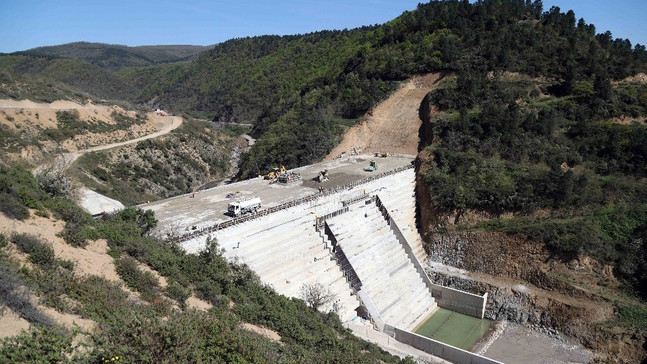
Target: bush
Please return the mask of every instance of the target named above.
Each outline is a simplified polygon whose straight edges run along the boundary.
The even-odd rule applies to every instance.
[[[15,312],[30,323],[41,326],[52,327],[54,324],[51,319],[36,308],[31,301],[31,297],[33,294],[30,289],[25,289],[25,284],[23,280],[15,267],[5,266],[0,266],[0,317],[4,314],[4,309],[8,308]]]
[[[14,233],[11,238],[11,239],[24,253],[29,254],[29,258],[31,262],[39,266],[51,266],[56,262],[54,250],[50,244],[42,242],[38,237],[28,234],[21,233],[19,234]]]
[[[185,306],[186,300],[190,297],[191,293],[190,289],[183,286],[177,282],[173,281],[167,286],[166,290],[166,294],[171,298],[175,300],[183,307]]]
[[[0,362],[7,363],[57,363],[67,361],[67,356],[72,353],[72,337],[64,332],[56,329],[32,329],[29,333],[24,333],[18,336],[6,338],[0,342]]]
[[[116,271],[128,286],[141,294],[144,300],[151,301],[158,296],[157,292],[159,291],[159,280],[150,272],[141,270],[138,265],[137,261],[131,257],[127,256],[124,256],[115,262]]]
[[[0,192],[0,211],[5,214],[8,218],[19,220],[24,220],[29,218],[30,214],[28,209],[23,205],[19,199],[9,194],[4,192]]]
[[[0,234],[0,248],[5,248],[3,247],[7,246],[8,241],[5,235],[1,233]]]
[[[48,206],[54,213],[56,217],[61,219],[67,222],[77,223],[82,225],[92,223],[93,220],[90,214],[88,213],[72,201],[67,199],[58,197],[51,200]]]
[[[38,183],[39,188],[54,197],[62,197],[71,198],[75,196],[76,192],[76,187],[72,180],[68,178],[65,172],[66,169],[64,164],[61,163],[57,164],[49,164],[44,166],[39,169],[35,176]]]

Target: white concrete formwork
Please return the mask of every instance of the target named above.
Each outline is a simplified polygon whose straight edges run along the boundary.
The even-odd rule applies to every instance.
[[[393,326],[410,328],[429,313],[436,307],[436,303],[397,239],[376,206],[371,203],[353,207],[349,212],[329,220],[329,224],[345,254],[362,282],[363,287],[371,298],[384,321]],[[399,203],[412,193],[394,190],[389,195],[390,199]],[[381,196],[387,188],[383,188],[379,196],[387,206]],[[405,208],[406,201],[401,207]]]
[[[321,283],[324,287],[329,288],[334,296],[333,302],[321,308],[325,311],[333,310],[333,304],[343,322],[356,318],[355,310],[359,304],[341,270],[333,259],[330,250],[331,244],[315,231],[316,217],[342,208],[341,202],[346,192],[322,198],[311,203],[300,205],[221,230],[214,234],[219,244],[225,251],[224,256],[229,259],[235,259],[246,264],[257,273],[263,282],[271,286],[279,293],[291,297],[300,298],[301,287],[305,284]],[[202,236],[202,240],[189,241],[182,245],[186,250],[196,252],[203,248],[206,238]]]
[[[377,192],[384,205],[388,210],[390,215],[395,221],[412,248],[417,259],[423,264],[427,261],[427,257],[422,240],[415,224],[416,199],[415,198],[415,170],[409,169],[393,175],[398,178],[398,183],[387,184],[386,188],[384,188]]]

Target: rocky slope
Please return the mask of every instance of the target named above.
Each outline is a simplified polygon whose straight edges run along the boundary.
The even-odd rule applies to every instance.
[[[487,318],[529,325],[542,332],[557,337],[573,338],[602,357],[616,358],[625,363],[641,362],[646,356],[647,333],[622,324],[618,311],[626,297],[620,293],[611,266],[601,264],[589,256],[580,256],[573,260],[565,261],[555,256],[542,244],[523,235],[480,231],[460,232],[468,226],[487,217],[473,212],[464,213],[459,227],[453,224],[455,216],[438,213],[429,202],[429,193],[421,179],[428,165],[427,155],[423,151],[417,159],[417,194],[419,221],[430,263],[428,272],[433,281],[448,286],[480,294],[488,291]]]

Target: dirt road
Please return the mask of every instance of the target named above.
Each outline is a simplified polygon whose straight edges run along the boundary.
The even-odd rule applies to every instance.
[[[120,142],[97,146],[77,151],[64,154],[63,156],[66,165],[70,165],[82,155],[86,153],[110,149],[139,142],[145,140],[155,138],[167,134],[181,126],[183,121],[182,117],[176,116],[167,116],[163,118],[167,120],[159,131],[136,138]],[[153,113],[149,113],[149,119]]]

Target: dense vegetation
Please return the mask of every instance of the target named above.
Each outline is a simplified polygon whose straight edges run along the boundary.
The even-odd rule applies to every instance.
[[[75,99],[81,101],[89,98],[102,99],[130,100],[135,90],[128,82],[120,79],[111,73],[95,65],[71,59],[56,59],[24,55],[5,55],[0,57],[0,96],[4,98],[20,99],[27,98],[37,101],[51,102],[62,99]]]
[[[257,174],[265,166],[280,162],[290,167],[314,161],[330,150],[343,126],[343,120],[352,120],[361,116],[394,88],[397,82],[415,74],[438,71],[459,71],[478,63],[477,72],[500,70],[513,71],[557,81],[550,93],[563,95],[574,90],[587,95],[592,92],[604,93],[610,79],[619,79],[646,70],[647,54],[643,46],[632,47],[630,41],[611,38],[611,33],[595,34],[595,27],[581,20],[577,23],[572,10],[565,14],[555,7],[543,13],[541,1],[485,1],[472,4],[465,1],[433,1],[382,25],[351,30],[319,32],[300,36],[278,37],[270,36],[230,40],[217,46],[187,68],[166,69],[139,97],[142,101],[157,96],[160,103],[210,116],[219,121],[241,121],[254,123],[254,135],[260,137],[256,146],[243,158],[241,177]],[[135,70],[123,70],[123,79],[130,79]]]
[[[643,180],[647,175],[647,126],[644,121],[647,114],[647,84],[636,82],[610,82],[644,70],[645,47],[637,46],[633,51],[627,41],[612,41],[608,33],[595,35],[594,27],[581,21],[576,26],[573,13],[564,14],[553,8],[537,19],[544,30],[542,48],[532,47],[528,52],[569,47],[578,51],[547,52],[554,58],[547,59],[538,54],[517,53],[514,46],[501,39],[506,56],[502,58],[477,52],[459,59],[455,77],[447,81],[445,87],[429,95],[427,101],[442,112],[430,115],[432,137],[427,141],[432,168],[427,170],[425,178],[432,202],[439,211],[452,213],[457,224],[466,211],[473,210],[484,212],[496,217],[508,212],[515,213],[515,218],[482,223],[481,227],[496,231],[520,232],[543,242],[559,256],[569,259],[580,253],[591,254],[603,263],[615,265],[614,273],[632,290],[647,296],[647,219],[647,186]],[[551,218],[539,218],[532,214],[539,210],[550,211]],[[526,77],[501,71],[523,71]],[[509,30],[524,31],[518,22]]]
[[[142,46],[132,47],[99,43],[76,42],[61,45],[40,47],[17,53],[18,54],[42,57],[75,59],[91,63],[109,71],[115,71],[127,67],[144,66],[159,63],[168,63],[185,61],[210,48],[209,46],[176,45],[156,46]]]
[[[104,98],[120,98],[159,105],[166,109],[220,121],[234,121],[254,124],[253,136],[259,138],[253,149],[242,158],[240,177],[252,176],[265,171],[266,166],[281,164],[292,167],[316,161],[331,150],[344,130],[396,87],[397,82],[415,74],[439,71],[459,71],[478,63],[475,72],[499,70],[513,71],[556,81],[550,92],[555,95],[605,93],[611,79],[619,79],[647,70],[647,53],[644,46],[632,46],[628,40],[613,39],[610,32],[596,34],[595,26],[575,17],[572,11],[563,14],[556,6],[543,13],[542,1],[492,1],[472,3],[465,1],[432,1],[385,24],[349,30],[327,31],[291,36],[269,36],[235,39],[219,44],[188,64],[171,63],[123,68],[113,74],[106,70],[115,68],[109,65],[75,81],[66,76],[66,62],[80,62],[72,59],[52,59],[29,55],[0,57],[0,71],[5,78],[69,82],[77,90]],[[57,49],[40,49],[45,53],[60,56],[70,52],[82,59],[91,59],[96,52],[121,52],[119,47],[102,48],[92,44],[84,43]],[[26,94],[10,82],[4,89],[4,93],[16,98]],[[638,112],[628,105],[630,115]],[[627,97],[642,97],[628,93]]]
[[[340,363],[409,362],[390,356],[376,346],[357,339],[342,326],[336,313],[322,314],[307,306],[305,302],[276,294],[271,288],[261,284],[259,278],[246,265],[226,263],[216,241],[211,241],[199,255],[189,255],[175,245],[158,241],[147,235],[157,222],[151,212],[133,208],[95,221],[71,201],[51,197],[38,188],[37,183],[28,171],[18,167],[0,167],[3,187],[21,209],[27,209],[27,202],[41,214],[51,214],[66,221],[65,241],[75,246],[84,246],[88,239],[106,238],[118,272],[130,289],[139,293],[138,299],[133,299],[117,284],[96,276],[83,276],[76,273],[72,262],[56,258],[52,247],[37,237],[25,234],[0,235],[0,306],[11,308],[34,325],[30,332],[0,341],[0,362],[53,362],[68,361],[101,363],[106,361],[145,362],[325,363],[336,362]],[[78,333],[57,326],[31,304],[24,288],[38,295],[43,303],[62,312],[80,315],[96,322],[96,329],[85,333],[83,340],[73,340]],[[281,344],[241,329],[241,322],[254,323],[277,331],[281,337]],[[187,308],[186,299],[192,294],[214,305],[213,309],[202,311]],[[9,241],[26,254],[31,264],[22,266],[7,253]],[[157,277],[141,268],[142,263],[156,270],[167,279],[168,285],[162,289]]]

